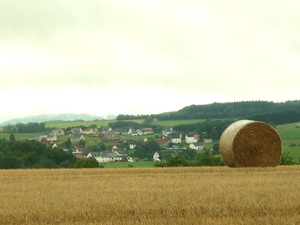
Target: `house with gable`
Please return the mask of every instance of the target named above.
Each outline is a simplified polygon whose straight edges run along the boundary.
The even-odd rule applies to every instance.
[[[112,130],[110,127],[102,127],[100,130],[101,133],[104,134],[109,131]]]
[[[192,149],[197,150],[203,150],[204,148],[203,143],[197,142],[196,143],[192,143],[188,146]]]
[[[72,134],[82,134],[82,129],[80,128],[72,128],[71,130]]]
[[[137,130],[134,132],[130,134],[133,136],[140,136],[144,134],[141,130]]]
[[[29,141],[33,140],[39,142],[41,142],[42,141],[44,137],[40,134],[37,134],[33,136],[28,138],[28,140],[31,140]]]
[[[174,132],[167,135],[168,139],[169,137],[170,142],[174,143],[175,144],[181,143],[182,139],[182,134],[179,132]]]
[[[143,134],[148,135],[149,134],[153,134],[154,132],[152,128],[143,128],[142,130]]]
[[[49,134],[48,136],[47,134],[46,140],[52,142],[54,142],[58,140],[57,136],[55,135]]]
[[[80,142],[78,141],[83,140],[84,142],[85,138],[83,134],[74,134],[73,137],[74,138],[70,140],[74,142]]]
[[[96,128],[87,128],[83,130],[82,133],[87,135],[90,134],[97,134],[98,133],[98,129]]]
[[[94,157],[99,163],[104,162],[113,162],[122,161],[123,157],[118,156],[116,153],[110,152],[106,153],[102,152],[98,153],[100,152],[92,152],[87,155],[87,158]]]
[[[164,128],[162,131],[162,134],[165,136],[167,136],[172,133],[173,133],[173,129],[170,127],[166,127],[168,128]]]
[[[166,136],[162,137],[164,138],[158,138],[154,140],[162,147],[167,147],[169,144],[169,138]]]
[[[57,136],[61,136],[65,135],[65,131],[63,129],[59,128],[52,130],[52,133]]]
[[[52,142],[49,144],[49,147],[54,148],[58,148],[57,144]]]
[[[185,141],[187,144],[199,142],[197,141],[200,140],[200,137],[198,133],[192,133],[190,134],[186,134],[185,139]]]
[[[120,138],[119,134],[113,130],[111,130],[107,131],[104,135],[104,139],[111,141],[118,141]]]
[[[120,148],[116,146],[113,146],[112,151],[112,152],[117,154],[119,156],[126,156],[127,154],[126,155],[126,150]]]
[[[124,128],[122,132],[122,134],[126,134],[130,135],[135,132],[135,129],[130,127],[126,128]]]

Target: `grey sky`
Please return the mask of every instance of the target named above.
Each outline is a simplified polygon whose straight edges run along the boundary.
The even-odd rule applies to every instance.
[[[0,114],[0,121],[22,116],[53,113],[90,113],[98,115],[126,113],[135,114],[157,113],[176,110],[191,104],[205,104],[215,102],[254,100],[282,101],[299,99],[300,93],[300,4],[299,0],[291,1],[220,1],[216,0],[206,1],[140,1],[136,0],[118,1],[75,1],[60,0],[44,1],[23,0],[18,1],[2,0],[0,4],[0,93],[2,97],[2,108]]]

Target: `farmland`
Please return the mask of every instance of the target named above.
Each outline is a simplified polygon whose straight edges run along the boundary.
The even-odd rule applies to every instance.
[[[54,121],[48,122],[46,123],[46,127],[62,128],[64,129],[70,127],[74,127],[85,126],[87,127],[91,125],[95,125],[99,128],[102,127],[106,127],[111,122],[116,122],[116,120],[96,120],[94,121]],[[141,123],[144,121],[142,120],[130,120],[133,122]]]
[[[148,168],[98,169],[8,170],[1,170],[0,184],[0,204],[4,207],[0,207],[0,224],[115,224],[204,224],[208,225],[229,224],[271,224],[275,225],[300,224],[300,208],[298,196],[300,196],[299,182],[300,166],[280,166],[273,168],[247,168],[231,169],[227,167],[199,168]]]
[[[296,127],[295,123],[286,124],[278,125],[276,129],[280,136],[282,140],[283,144],[283,152],[289,152],[291,156],[295,158],[298,163],[298,157],[300,157],[300,128]],[[58,127],[65,128],[70,127],[87,126],[87,127],[93,124],[99,128],[107,125],[111,122],[115,122],[117,120],[102,120],[100,121],[55,121],[46,123],[46,127]],[[152,125],[167,126],[174,127],[172,126],[183,124],[190,124],[204,121],[202,120],[191,119],[193,120],[179,120],[159,121],[155,120],[147,126],[151,127]],[[102,140],[98,137],[86,136],[86,147],[91,148],[98,143],[98,142]],[[142,136],[120,135],[120,141],[130,139],[135,140],[142,139],[146,136]],[[25,133],[17,133],[18,140],[25,140],[35,134]],[[69,136],[60,136],[58,141],[58,145],[66,141]],[[204,143],[204,148],[209,149],[213,148],[213,144],[217,143],[219,141],[215,141],[211,144]],[[5,137],[3,138],[9,139],[10,133],[1,133],[0,137]],[[104,143],[110,148],[117,143]],[[151,135],[147,135],[147,138],[155,138],[156,134]],[[144,120],[130,120],[135,122],[142,123]],[[142,164],[137,165],[135,166],[140,167]],[[119,166],[124,168],[124,165]]]
[[[300,157],[300,128],[297,128],[294,123],[289,123],[291,124],[287,124],[277,125],[276,129],[280,136],[282,140],[283,144],[283,152],[290,152],[290,155],[297,159]],[[102,121],[78,122],[80,121],[74,122],[59,122],[61,123],[51,122],[45,124],[50,127],[68,127],[84,125],[85,126],[90,126],[91,124],[95,124],[99,127],[103,126],[107,126],[109,122],[115,122],[115,119],[110,121]],[[178,120],[160,121],[154,120],[149,126],[153,125],[168,126],[172,127],[173,126],[181,124],[188,124],[192,123],[203,122],[203,120],[197,119],[199,120],[193,119],[195,120]],[[125,136],[126,135],[121,137],[121,139],[138,139],[142,137]],[[135,122],[142,123],[143,120],[135,120]],[[97,141],[94,139],[90,139],[91,143]],[[289,147],[293,143],[297,145],[294,147]],[[207,148],[212,148],[212,144],[211,146],[204,146]],[[154,135],[148,137],[154,137]],[[66,137],[64,140],[65,141]]]

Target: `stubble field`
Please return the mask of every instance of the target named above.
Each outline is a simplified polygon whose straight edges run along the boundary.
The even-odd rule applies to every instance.
[[[225,167],[199,168],[144,168],[100,169],[14,170],[0,170],[0,224],[115,224],[216,224],[245,224],[249,225],[264,224],[280,225],[287,224],[300,224],[300,166],[292,166],[284,167],[280,166],[275,168],[245,168],[233,169]]]

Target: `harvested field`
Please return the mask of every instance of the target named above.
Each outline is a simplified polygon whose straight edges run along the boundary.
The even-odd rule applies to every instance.
[[[278,167],[267,168],[231,168],[225,167],[203,168],[157,168],[95,169],[23,170],[1,170],[0,185],[0,224],[129,224],[223,224],[245,224],[249,225],[264,224],[280,225],[289,224],[300,224],[300,166]]]

